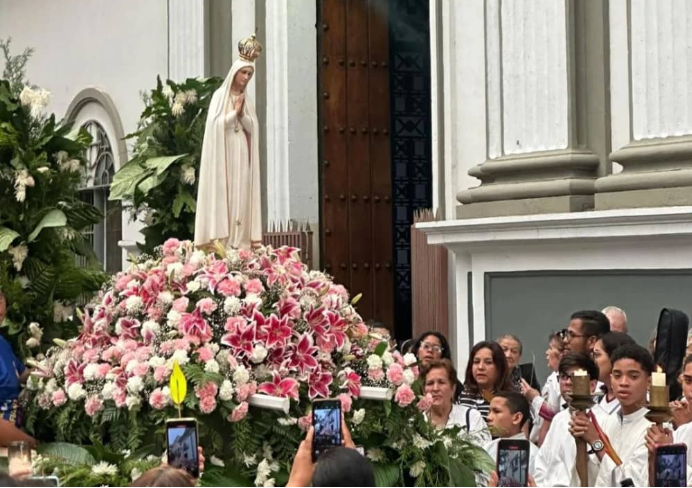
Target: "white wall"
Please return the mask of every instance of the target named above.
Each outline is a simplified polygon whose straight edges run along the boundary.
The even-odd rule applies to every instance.
[[[167,2],[163,0],[148,0],[144,2],[137,0],[62,0],[58,2],[42,0],[0,0],[0,38],[12,37],[13,51],[18,54],[26,47],[35,47],[35,53],[29,63],[27,73],[30,81],[52,92],[52,100],[47,109],[62,117],[75,96],[85,87],[96,86],[110,95],[118,109],[126,133],[134,130],[142,108],[139,92],[155,86],[157,73],[166,76],[168,68],[167,49]]]

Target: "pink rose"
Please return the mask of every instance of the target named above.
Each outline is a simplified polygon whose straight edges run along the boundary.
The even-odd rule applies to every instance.
[[[301,429],[301,430],[305,431],[309,430],[309,429],[312,424],[312,415],[305,415],[307,416],[303,416],[298,419],[298,425]]]
[[[164,409],[168,403],[168,398],[163,392],[161,388],[156,388],[151,394],[149,400],[150,405],[155,409],[160,410]]]
[[[256,385],[253,383],[247,383],[237,388],[237,397],[240,402],[245,402],[248,397],[256,393]]]
[[[246,293],[259,294],[264,291],[264,288],[261,281],[258,279],[250,279],[245,285]]]
[[[387,371],[387,379],[392,383],[398,387],[403,381],[403,370],[402,366],[397,363],[392,363],[389,367]]]
[[[116,279],[115,285],[115,289],[119,291],[124,290],[129,282],[133,279],[132,278],[129,274],[124,274]]]
[[[111,368],[112,367],[108,364],[106,363],[102,363],[98,365],[96,373],[97,378],[103,378],[110,372]]]
[[[198,398],[202,399],[206,397],[209,397],[213,399],[216,395],[218,391],[218,386],[213,381],[209,381],[201,385],[195,386],[195,393]]]
[[[415,394],[409,385],[403,384],[397,390],[395,394],[395,400],[401,407],[405,407],[412,403],[416,398]]]
[[[200,409],[204,414],[209,414],[215,410],[217,404],[214,397],[207,396],[202,398],[201,398],[199,403]]]
[[[85,410],[88,416],[92,417],[98,413],[103,408],[103,404],[96,394],[88,398],[85,404]]]
[[[421,397],[420,401],[418,402],[417,407],[421,412],[426,412],[431,408],[432,404],[432,395],[430,394],[426,394],[425,396]]]
[[[350,395],[343,393],[345,394],[340,394],[338,397],[341,402],[341,408],[344,413],[346,413],[350,412],[352,405],[352,399]]]
[[[373,369],[368,369],[368,378],[374,381],[379,381],[383,380],[385,376],[384,371],[380,368],[375,368]]]
[[[214,353],[207,347],[202,347],[197,350],[197,352],[199,356],[199,360],[206,363],[207,362],[214,358]]]
[[[155,368],[154,375],[154,379],[159,383],[165,381],[170,374],[170,371],[167,366],[160,366]]]
[[[52,400],[53,405],[57,407],[61,406],[66,403],[67,397],[65,393],[64,390],[60,389],[56,390],[58,391],[53,392],[51,400]]]
[[[186,297],[182,297],[173,301],[172,308],[174,310],[180,313],[185,313],[189,304],[189,299]]]
[[[237,280],[231,278],[227,278],[222,281],[217,285],[216,290],[220,293],[225,296],[234,296],[238,297],[241,293],[241,289],[240,285]]]
[[[217,305],[212,299],[207,297],[202,299],[197,302],[197,308],[203,313],[208,315],[212,313],[217,309]]]
[[[242,402],[233,410],[230,416],[229,420],[232,422],[237,422],[245,418],[248,412],[248,406],[247,402]]]
[[[171,255],[173,254],[178,250],[180,246],[180,242],[178,239],[174,238],[169,238],[163,245],[163,249],[164,255]]]

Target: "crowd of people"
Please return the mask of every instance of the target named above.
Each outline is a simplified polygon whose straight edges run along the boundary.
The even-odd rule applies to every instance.
[[[469,441],[485,449],[494,461],[498,456],[498,446],[503,439],[529,441],[528,486],[582,486],[577,467],[577,440],[583,440],[588,448],[587,476],[589,486],[650,486],[653,455],[658,446],[673,444],[692,446],[692,354],[683,361],[678,379],[683,395],[670,403],[673,419],[671,425],[657,425],[646,418],[651,377],[655,367],[652,350],[639,345],[627,332],[627,315],[617,307],[609,307],[602,311],[588,310],[573,313],[566,328],[547,336],[546,360],[550,373],[543,385],[539,384],[534,365],[521,363],[523,345],[519,337],[505,333],[494,341],[483,340],[470,349],[464,374],[460,377],[454,364],[448,340],[440,332],[426,332],[414,341],[401,344],[402,353],[412,352],[418,359],[422,392],[429,397],[431,408],[423,414],[432,426],[443,429],[456,426]],[[346,424],[342,422],[343,446],[323,453],[315,463],[312,456],[312,428],[297,451],[288,486],[374,486],[374,471],[368,459],[357,451]],[[27,372],[5,340],[0,338],[0,443],[5,445],[14,440],[34,441],[18,428],[17,395]],[[133,486],[192,486],[195,481],[182,471],[164,466],[143,475]],[[588,376],[591,392],[597,400],[589,412],[571,408],[569,403],[575,372]],[[478,477],[479,485],[498,486],[498,473]],[[0,323],[5,313],[4,298],[0,293]],[[692,338],[687,343],[687,355],[691,352]]]

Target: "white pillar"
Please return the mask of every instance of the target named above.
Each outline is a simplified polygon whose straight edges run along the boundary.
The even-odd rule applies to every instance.
[[[232,31],[233,60],[238,59],[238,52],[237,47],[239,40],[248,37],[254,33],[257,25],[256,20],[256,0],[233,0],[232,7]],[[254,76],[247,88],[247,92],[252,99],[256,100],[255,78]],[[266,37],[266,33],[262,35],[257,36],[261,38]],[[276,2],[277,5],[282,2]]]
[[[194,78],[205,75],[206,49],[205,18],[205,0],[168,0],[169,28],[168,32],[169,44],[169,68],[168,77],[176,82],[181,82],[190,77]]]

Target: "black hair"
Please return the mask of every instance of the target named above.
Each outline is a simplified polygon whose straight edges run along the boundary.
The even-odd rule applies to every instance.
[[[602,341],[604,351],[610,359],[616,350],[621,346],[628,344],[636,344],[636,341],[630,336],[628,334],[616,331],[611,331],[603,336],[600,340]]]
[[[571,320],[577,319],[581,321],[582,327],[582,332],[587,338],[594,336],[600,338],[604,335],[610,332],[610,322],[606,315],[599,311],[593,310],[585,310],[572,313]]]
[[[451,359],[451,352],[450,347],[448,341],[444,335],[439,332],[435,331],[429,331],[424,333],[417,339],[412,348],[411,351],[418,358],[418,352],[422,342],[429,336],[435,336],[440,342],[442,350],[441,355],[441,359]]]
[[[499,391],[512,389],[511,377],[508,365],[502,349],[498,343],[487,341],[482,341],[474,345],[470,352],[466,369],[464,387],[466,391],[475,394],[480,394],[480,389],[476,380],[473,376],[473,361],[478,352],[483,349],[488,349],[491,351],[493,362],[497,370],[498,376],[493,390]]]
[[[519,354],[521,355],[523,352],[523,345],[521,341],[516,335],[512,334],[503,334],[497,338],[496,341],[498,344],[501,340],[505,339],[509,339],[514,341],[518,343],[519,345]]]
[[[645,372],[650,376],[654,370],[655,366],[653,358],[650,352],[643,347],[636,344],[625,344],[614,351],[613,355],[609,358],[614,367],[616,361],[624,359],[630,359],[638,363]]]
[[[320,455],[315,466],[312,481],[312,487],[319,487],[332,486],[343,487],[349,486],[358,487],[374,487],[375,483],[374,470],[369,460],[354,449],[343,447],[335,447],[327,451]]]
[[[531,412],[531,408],[529,402],[522,394],[511,391],[503,391],[496,394],[495,398],[499,397],[505,399],[509,409],[512,414],[521,413],[522,415],[522,420],[520,424],[522,428],[526,422],[530,420]]]
[[[599,369],[593,359],[587,355],[582,353],[569,353],[561,358],[559,365],[558,370],[560,376],[568,375],[568,370],[575,368],[581,369],[586,371],[591,381],[599,379]]]

